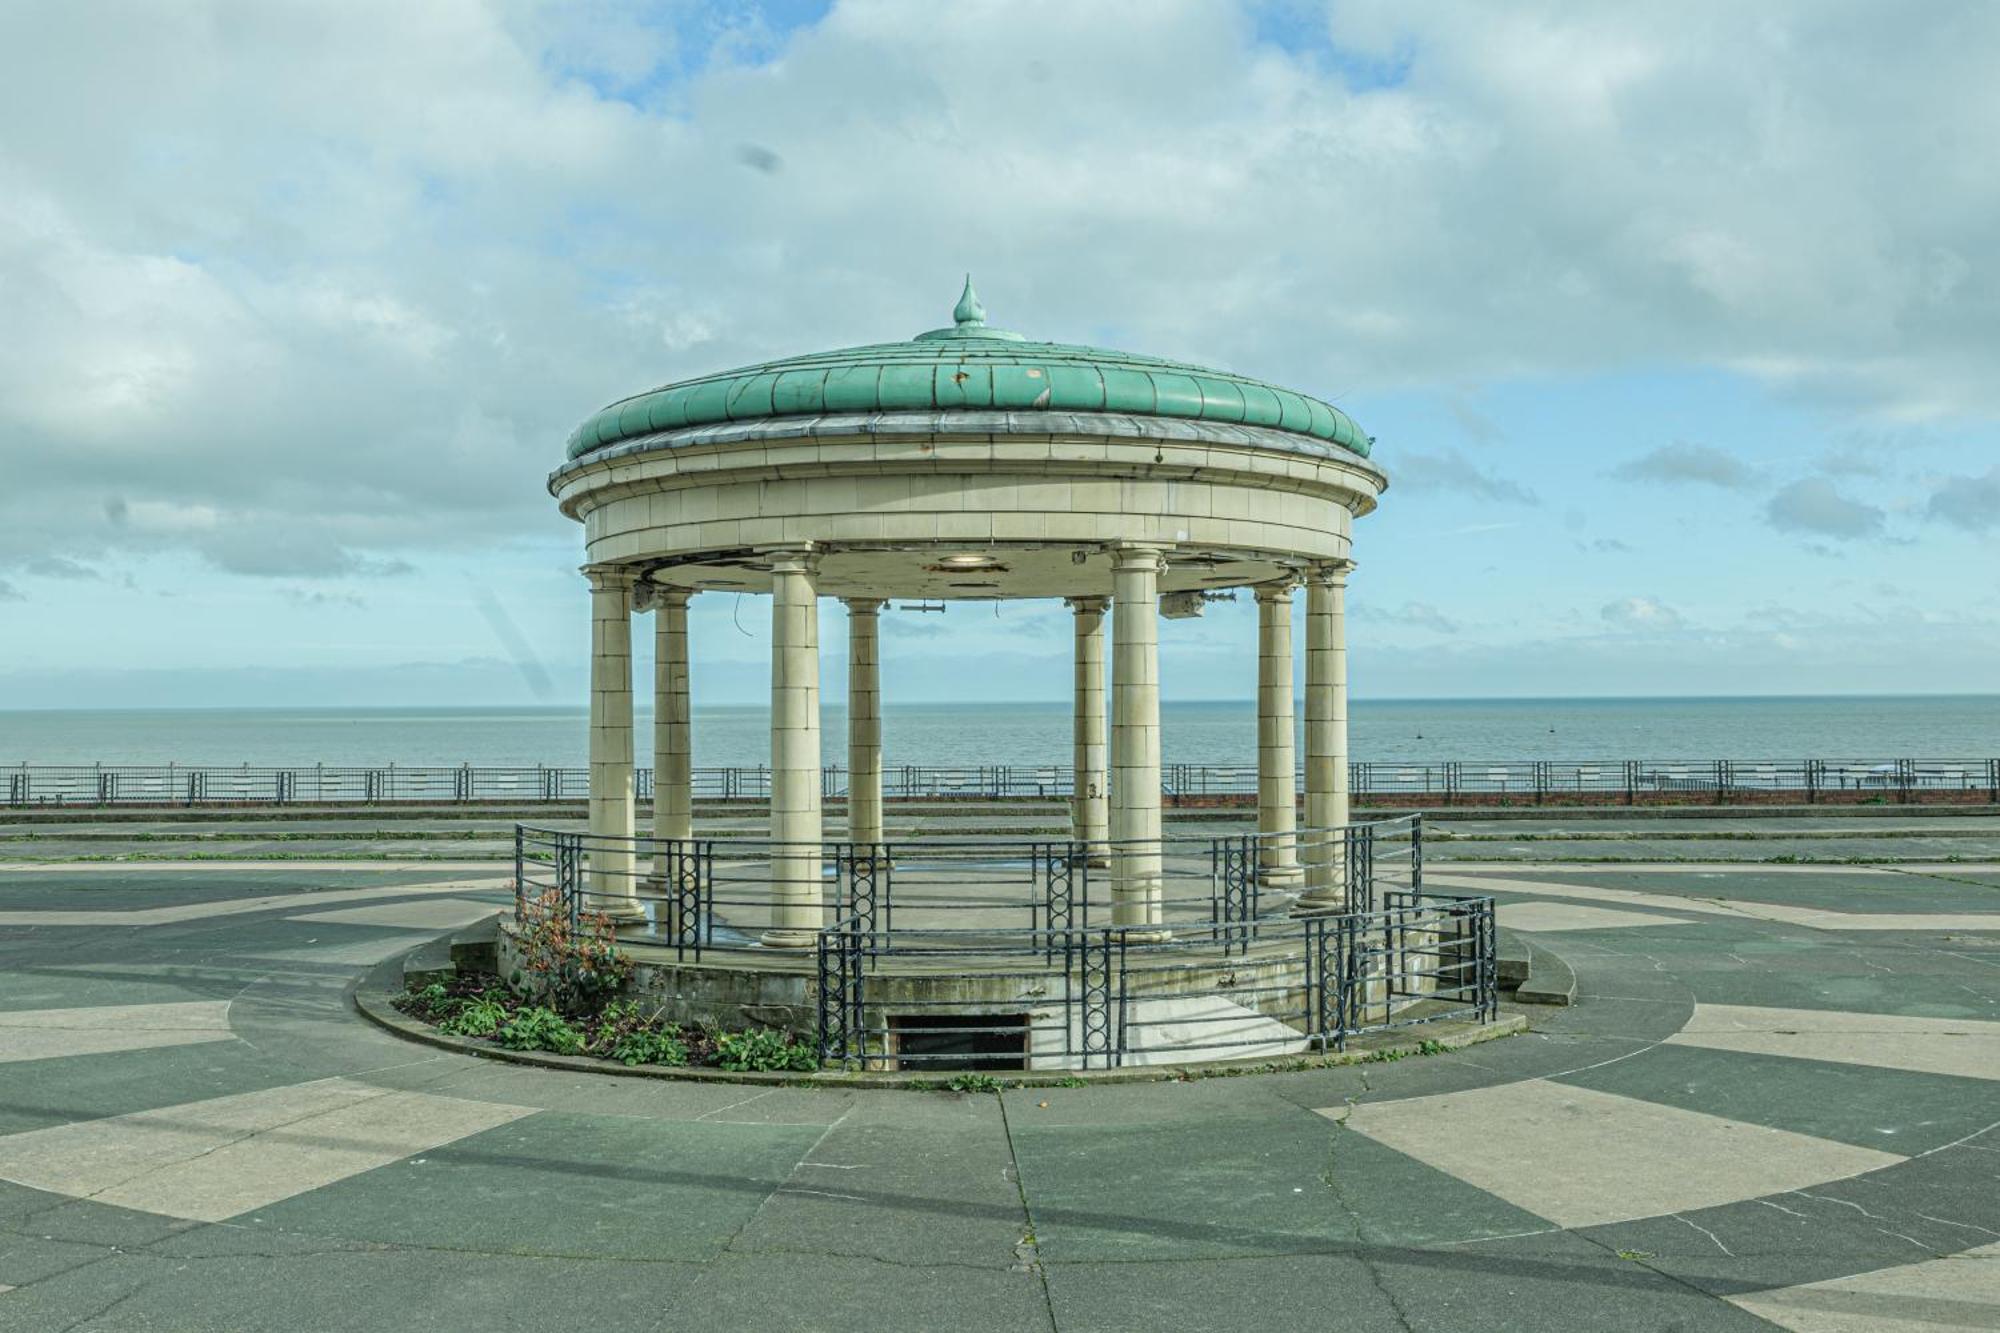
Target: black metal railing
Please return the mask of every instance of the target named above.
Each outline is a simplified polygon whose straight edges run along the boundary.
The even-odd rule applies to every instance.
[[[1865,800],[1912,801],[1947,799],[2000,803],[2000,759],[1905,759],[1685,760],[1357,762],[1350,765],[1350,787],[1357,801],[1437,805],[1585,800],[1636,803],[1703,797],[1719,801],[1784,798],[1806,803]],[[546,804],[584,801],[588,794],[588,769],[580,767],[403,766],[20,765],[4,770],[7,806],[75,805]],[[1058,765],[898,766],[883,770],[885,800],[1056,800],[1073,795],[1072,770]],[[1163,794],[1178,801],[1243,800],[1257,793],[1257,769],[1252,765],[1171,765],[1162,769]],[[694,768],[691,795],[701,802],[765,801],[770,795],[770,770],[762,766]],[[823,769],[823,796],[837,801],[847,795],[848,773],[842,766]],[[641,767],[635,776],[638,796],[652,798],[654,771]]]
[[[1324,830],[1101,843],[951,837],[869,844],[607,838],[570,830],[516,827],[518,909],[621,915],[624,946],[718,966],[789,955],[812,979],[821,1064],[875,1069],[1082,1068],[1299,1055],[1342,1048],[1354,1034],[1396,1025],[1493,1016],[1497,999],[1491,899],[1428,894],[1423,887],[1421,815]],[[773,928],[808,947],[786,955],[765,941]]]

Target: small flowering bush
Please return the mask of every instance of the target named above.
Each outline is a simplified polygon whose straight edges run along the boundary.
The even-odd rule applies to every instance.
[[[624,987],[632,973],[632,961],[617,950],[615,926],[608,916],[600,912],[581,913],[574,927],[560,889],[552,888],[527,901],[518,941],[520,966],[515,976],[522,989],[538,1002],[565,1014],[574,1015],[594,1010]]]

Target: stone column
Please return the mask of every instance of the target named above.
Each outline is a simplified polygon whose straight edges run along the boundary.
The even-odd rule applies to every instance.
[[[883,825],[879,650],[879,615],[883,602],[877,599],[846,598],[849,617],[848,746],[848,807],[849,839],[856,844],[880,844],[884,839]]]
[[[1260,586],[1255,591],[1259,615],[1258,739],[1259,876],[1267,884],[1291,884],[1300,880],[1296,838],[1296,797],[1292,625],[1293,583],[1289,580]]]
[[[1344,632],[1344,592],[1352,562],[1342,560],[1313,565],[1308,575],[1307,679],[1306,686],[1306,819],[1307,825],[1306,888],[1299,905],[1309,908],[1338,908],[1346,903],[1345,858],[1340,835],[1322,831],[1343,829],[1349,821],[1346,659]]]
[[[655,633],[654,838],[658,841],[683,841],[692,838],[692,782],[687,610],[691,595],[687,590],[660,588],[654,592]],[[665,849],[658,850],[655,875],[661,886],[666,886],[672,861]]]
[[[1106,763],[1107,755],[1104,671],[1104,616],[1107,603],[1104,598],[1077,598],[1068,600],[1075,620],[1073,704],[1073,795],[1071,805],[1072,839],[1090,846],[1087,856],[1094,864],[1104,864],[1102,847],[1109,835]]]
[[[1162,858],[1160,845],[1162,789],[1158,678],[1158,582],[1163,563],[1161,549],[1151,546],[1119,546],[1113,551],[1112,765],[1110,799],[1110,824],[1114,925],[1151,927],[1163,920]]]
[[[636,571],[616,566],[594,565],[583,568],[592,592],[592,649],[589,729],[588,906],[622,921],[642,918],[635,878],[635,785],[631,648],[631,610]]]
[[[760,937],[766,946],[777,948],[810,948],[823,924],[823,893],[821,881],[822,792],[816,560],[809,550],[778,551],[772,558],[773,610],[771,740],[771,874],[772,926]]]

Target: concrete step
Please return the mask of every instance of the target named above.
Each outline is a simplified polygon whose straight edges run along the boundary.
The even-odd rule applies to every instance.
[[[1519,1003],[1567,1006],[1574,1003],[1577,983],[1574,972],[1566,962],[1547,948],[1507,929],[1501,928],[1496,931],[1496,957],[1499,989]]]
[[[403,976],[406,987],[419,988],[433,984],[447,984],[454,979],[457,970],[452,955],[452,937],[446,936],[427,943],[410,952],[403,960]]]
[[[495,973],[498,969],[499,916],[497,914],[447,937],[447,951],[449,960],[456,971]]]

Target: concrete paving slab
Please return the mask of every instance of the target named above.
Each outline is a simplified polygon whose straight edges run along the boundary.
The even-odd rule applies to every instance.
[[[282,948],[246,953],[246,957],[260,960],[349,966],[374,964],[408,951],[434,938],[430,931],[411,932],[405,931],[388,935],[372,934],[364,938],[346,940],[336,943],[308,943],[298,948]]]
[[[735,1252],[803,1252],[877,1259],[892,1264],[918,1266],[949,1264],[1006,1270],[1020,1263],[1018,1248],[1031,1230],[1014,1174],[998,1097],[987,1095],[977,1123],[953,1128],[845,1120],[831,1128],[759,1209],[730,1245]],[[857,1212],[873,1220],[859,1224]]]
[[[953,1328],[1012,1330],[1053,1329],[1047,1298],[1038,1272],[956,1267],[900,1268],[872,1260],[809,1253],[747,1254],[731,1250],[703,1267],[687,1288],[684,1304],[661,1312],[661,1328],[692,1326],[707,1328],[878,1333],[885,1329],[931,1330]]]
[[[68,1057],[15,1067],[0,1086],[0,1135],[9,1136],[226,1094],[256,1091],[299,1081],[299,1070],[241,1042],[214,1042]]]
[[[1554,1077],[1559,1082],[1909,1157],[1942,1147],[1986,1126],[2000,1113],[1984,1103],[1977,1081],[1939,1075],[1913,1074],[1854,1065],[1664,1044],[1624,1061]]]
[[[527,1108],[378,1089],[342,1079],[329,1079],[0,1137],[0,1177],[44,1191],[175,1217],[216,1222],[531,1113]]]
[[[543,1112],[260,1210],[243,1225],[417,1247],[652,1261],[703,1261],[719,1253],[778,1187],[786,1183],[826,1130],[817,1126],[754,1126]]]
[[[457,1253],[342,1251],[317,1254],[227,1257],[192,1260],[184,1257],[116,1256],[90,1268],[12,1292],[0,1306],[0,1329],[91,1333],[298,1333],[377,1333],[384,1329],[420,1329],[442,1333],[490,1333],[497,1329],[676,1327],[697,1271],[694,1265],[634,1264]]]
[[[1689,924],[1688,917],[1619,910],[1580,904],[1517,900],[1497,904],[1496,913],[1499,925],[1526,932],[1550,932],[1611,929]]]
[[[1730,1005],[1698,1004],[1687,1027],[1666,1040],[1675,1044],[2000,1081],[2000,1022],[1844,1011]]]
[[[1733,1297],[1736,1305],[1785,1329],[1808,1333],[1929,1333],[1933,1330],[2000,1329],[2000,1243],[1946,1257],[1805,1285]]]
[[[1046,1125],[1020,1114],[1010,1116],[1015,1151],[1042,1255],[1051,1262],[1124,1261],[1326,1252],[1361,1236],[1406,1244],[1496,1235],[1545,1225],[1515,1207],[1305,1112],[1288,1107],[1279,1112],[1246,1111],[1219,1136],[1215,1125],[1184,1122]]]
[[[1471,1092],[1322,1110],[1357,1131],[1559,1225],[1575,1227],[1704,1207],[1782,1190],[1806,1187],[1895,1164],[1901,1156],[1547,1080],[1529,1080]]]
[[[192,1001],[173,1003],[0,1011],[0,1063],[231,1040],[227,1001]]]
[[[444,898],[439,900],[343,909],[292,916],[287,919],[292,921],[418,929],[442,930],[458,928],[492,916],[498,910],[493,903],[454,898]]]

